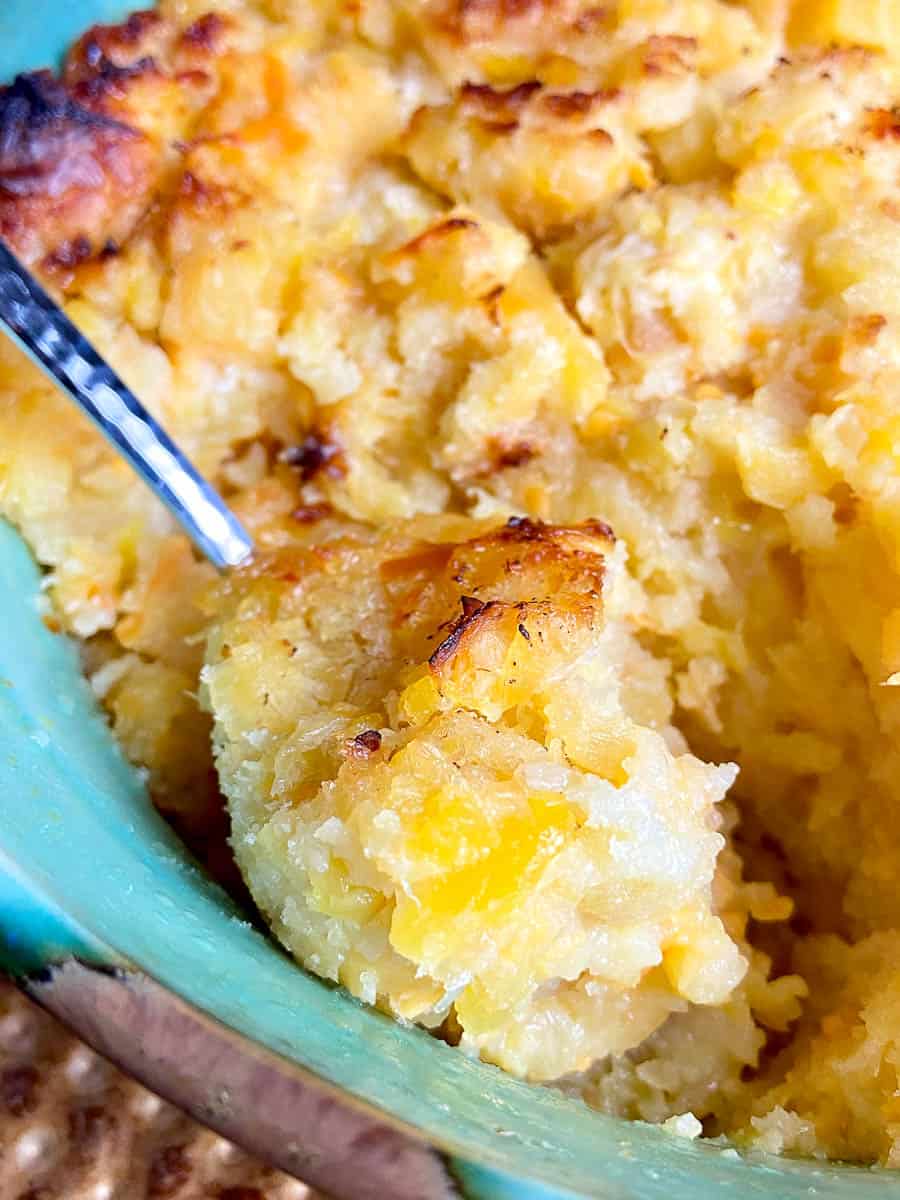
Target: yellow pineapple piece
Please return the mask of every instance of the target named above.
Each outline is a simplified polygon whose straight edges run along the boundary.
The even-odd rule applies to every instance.
[[[900,14],[892,0],[793,0],[788,27],[789,38],[794,45],[816,44],[825,47],[835,45],[860,45],[886,51],[894,56],[900,55]]]

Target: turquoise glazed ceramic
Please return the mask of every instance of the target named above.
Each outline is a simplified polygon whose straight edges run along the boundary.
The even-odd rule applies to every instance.
[[[178,841],[153,811],[134,772],[120,756],[79,674],[76,648],[47,631],[37,613],[38,573],[18,535],[0,524],[0,963],[37,997],[110,1057],[217,1129],[338,1198],[536,1200],[594,1196],[603,1200],[690,1200],[900,1197],[900,1174],[761,1158],[743,1159],[731,1149],[682,1141],[654,1128],[605,1118],[550,1090],[526,1086],[410,1028],[403,1028],[299,970],[191,864]],[[64,44],[91,21],[118,18],[126,9],[118,0],[0,0],[0,75],[53,63]]]

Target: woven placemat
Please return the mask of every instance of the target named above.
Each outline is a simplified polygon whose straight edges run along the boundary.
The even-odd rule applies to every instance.
[[[224,1139],[202,1127],[131,1080],[81,1042],[0,977],[0,1200],[302,1200],[323,1200],[304,1185],[266,1167]]]

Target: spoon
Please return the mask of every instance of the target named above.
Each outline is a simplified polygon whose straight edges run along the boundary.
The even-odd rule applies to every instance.
[[[0,241],[0,325],[68,396],[76,402],[171,511],[200,552],[219,569],[238,566],[250,558],[253,548],[251,538],[212,486],[196,470],[142,404],[2,241]]]

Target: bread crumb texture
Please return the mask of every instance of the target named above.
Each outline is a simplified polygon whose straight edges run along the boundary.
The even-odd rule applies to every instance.
[[[235,860],[274,933],[303,964],[368,1001],[512,1072],[575,1092],[602,1110],[780,1152],[900,1165],[900,691],[900,206],[900,13],[878,0],[354,0],[162,0],[158,8],[83,35],[58,76],[37,72],[0,89],[0,235],[13,245],[240,514],[260,549],[254,565],[220,582],[100,436],[7,344],[0,345],[0,511],[22,531],[46,570],[47,622],[81,639],[85,668],[126,752],[147,774],[152,798],[193,844],[216,844],[228,806]]]

